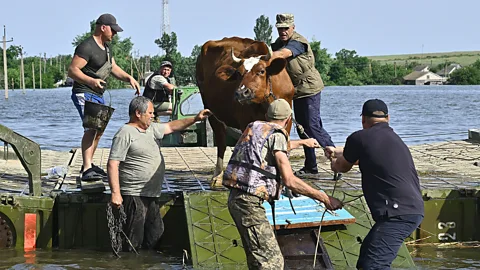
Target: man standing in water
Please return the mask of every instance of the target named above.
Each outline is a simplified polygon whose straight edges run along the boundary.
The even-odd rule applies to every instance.
[[[110,14],[102,14],[96,21],[96,26],[93,35],[85,40],[76,47],[74,56],[68,70],[68,74],[74,81],[71,98],[80,115],[82,121],[84,116],[84,109],[85,101],[96,102],[94,103],[105,104],[103,96],[105,81],[110,74],[121,81],[128,82],[136,91],[136,95],[140,95],[140,87],[137,81],[120,68],[115,62],[108,44],[118,32],[124,31],[117,23],[116,18]],[[99,141],[103,133],[92,129],[85,129],[81,144],[83,161],[82,172],[82,180],[99,179],[106,175],[105,171],[92,163],[93,157]]]
[[[146,97],[141,96],[133,98],[129,106],[129,122],[119,129],[112,141],[112,145],[108,162],[109,182],[112,194],[111,203],[117,207],[124,206],[126,215],[126,222],[124,231],[129,240],[129,244],[124,243],[124,251],[131,251],[140,247],[150,249],[155,248],[164,230],[164,225],[160,213],[159,199],[165,172],[165,165],[163,156],[159,147],[159,140],[170,133],[183,130],[199,121],[205,121],[212,113],[207,109],[200,111],[196,116],[163,123],[152,122],[154,115],[154,107],[152,101]]]

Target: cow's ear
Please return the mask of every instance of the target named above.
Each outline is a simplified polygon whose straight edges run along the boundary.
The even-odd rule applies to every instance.
[[[276,58],[272,60],[271,60],[270,64],[267,68],[267,73],[270,75],[275,75],[281,72],[285,67],[287,62],[286,61],[284,58]]]
[[[217,69],[216,72],[216,76],[221,79],[226,81],[227,80],[233,75],[235,74],[236,70],[235,68],[229,65],[223,65]]]

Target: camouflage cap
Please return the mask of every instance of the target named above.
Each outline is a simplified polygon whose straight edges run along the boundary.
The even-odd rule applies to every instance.
[[[276,22],[275,27],[280,28],[286,27],[290,27],[294,25],[294,15],[292,14],[287,13],[283,13],[281,14],[277,14],[276,17]]]
[[[278,99],[270,103],[270,104],[267,111],[267,116],[269,119],[278,120],[283,120],[287,118],[292,114],[292,110],[289,103],[286,100],[282,99]]]
[[[160,67],[160,68],[164,66],[170,66],[170,68],[173,68],[173,66],[171,62],[169,61],[162,61]]]

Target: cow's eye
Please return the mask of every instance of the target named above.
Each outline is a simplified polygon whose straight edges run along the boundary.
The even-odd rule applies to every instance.
[[[265,70],[263,69],[259,71],[258,74],[259,75],[264,75],[265,74]]]

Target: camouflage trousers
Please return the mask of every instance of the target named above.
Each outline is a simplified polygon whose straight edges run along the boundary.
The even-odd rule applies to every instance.
[[[228,209],[233,219],[240,234],[242,242],[247,257],[248,269],[270,269],[275,270],[284,269],[284,259],[272,228],[266,216],[265,208],[262,206],[263,200],[255,196],[249,194],[237,189],[231,189],[228,201]]]

